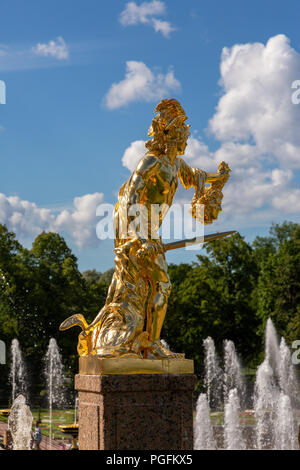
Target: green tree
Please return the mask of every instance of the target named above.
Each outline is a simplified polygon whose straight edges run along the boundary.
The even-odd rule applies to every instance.
[[[245,242],[241,236],[237,234],[227,239],[218,240],[207,245],[206,249],[207,255],[198,255],[198,262],[191,265],[170,266],[169,272],[173,286],[168,308],[163,334],[169,345],[178,352],[183,351],[189,357],[196,360],[197,370],[201,370],[203,358],[203,340],[209,336],[213,337],[220,350],[224,339],[230,339],[234,341],[239,352],[248,360],[252,360],[257,351],[258,338],[256,333],[259,321],[254,308],[253,290],[258,278],[258,267],[251,246]]]
[[[42,380],[43,359],[51,336],[56,338],[61,348],[68,367],[74,371],[77,363],[76,341],[72,335],[63,335],[58,329],[60,324],[65,318],[73,313],[84,310],[88,297],[88,289],[78,269],[76,257],[72,254],[62,237],[54,233],[41,233],[34,242],[31,250],[24,249],[15,239],[14,234],[7,231],[6,227],[1,226],[0,237],[0,255],[1,283],[0,312],[0,327],[1,337],[8,345],[14,337],[18,338],[30,369],[34,395]]]
[[[262,261],[257,291],[258,295],[258,314],[261,320],[261,325],[260,332],[263,336],[264,325],[269,317],[272,319],[280,335],[283,335],[289,343],[300,338],[300,226],[296,224],[287,225],[286,223],[282,226],[276,226],[273,232],[277,235],[277,251],[269,255],[266,259]]]
[[[83,272],[82,275],[87,282],[98,283],[105,283],[110,284],[114,271],[113,267],[103,273],[99,272],[94,269],[92,270],[88,270]]]

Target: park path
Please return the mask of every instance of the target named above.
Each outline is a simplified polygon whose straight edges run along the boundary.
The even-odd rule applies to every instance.
[[[45,436],[42,436],[42,441],[40,445],[40,449],[42,450],[61,450],[60,447],[60,442],[62,441],[52,440],[51,445],[51,449],[50,449],[49,438]],[[3,440],[4,431],[7,429],[7,423],[3,422],[0,421],[0,440]],[[1,447],[0,449],[1,451]]]

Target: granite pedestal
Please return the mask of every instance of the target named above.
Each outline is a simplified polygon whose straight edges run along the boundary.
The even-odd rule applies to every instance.
[[[88,375],[85,370],[85,374],[78,374],[75,378],[75,387],[79,395],[79,450],[193,450],[193,403],[192,399],[195,383],[195,377],[192,373],[172,374],[157,373],[135,374],[98,374]]]

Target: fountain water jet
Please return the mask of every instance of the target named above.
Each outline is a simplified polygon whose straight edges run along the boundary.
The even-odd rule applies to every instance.
[[[274,325],[271,319],[269,317],[266,323],[265,338],[265,359],[271,366],[274,373],[276,379],[278,379],[279,375],[280,354],[279,349],[279,345],[278,336]]]
[[[291,403],[290,397],[281,392],[278,403],[275,421],[275,449],[280,450],[299,450],[299,445],[297,437],[298,432],[297,427],[297,423],[294,415],[293,410]]]
[[[241,425],[240,427],[239,418],[240,406],[237,389],[236,388],[229,391],[228,401],[225,405],[224,422],[224,443],[225,449],[232,450],[242,450],[246,448],[245,443],[243,439]]]
[[[194,430],[195,437],[194,442],[194,450],[215,450],[217,446],[213,435],[213,431],[210,418],[210,410],[208,402],[205,394],[200,394],[197,401],[196,412],[196,416]]]
[[[294,367],[292,363],[290,351],[283,337],[279,345],[276,329],[269,317],[266,325],[265,342],[265,357],[264,361],[257,370],[254,395],[254,400],[255,414],[257,421],[257,447],[260,449],[277,449],[277,445],[283,446],[287,446],[287,436],[290,435],[291,443],[296,435],[292,417],[294,416],[293,408],[299,404],[299,388]]]
[[[60,352],[56,340],[53,338],[51,338],[49,344],[47,352],[45,358],[45,370],[44,370],[46,379],[47,389],[49,408],[50,423],[49,438],[49,446],[51,449],[52,429],[52,414],[53,406],[60,408],[64,406],[66,402],[66,396],[65,379],[64,368],[61,357]]]
[[[292,360],[291,353],[286,343],[284,338],[282,336],[279,349],[280,358],[279,369],[279,385],[282,391],[287,395],[288,395],[291,401],[291,405],[295,408],[295,407],[299,407],[299,386],[294,365],[293,366]]]
[[[13,444],[13,450],[30,450],[31,434],[33,417],[31,412],[29,406],[26,405],[26,398],[20,394],[14,401],[12,406],[8,420],[8,428],[11,433]]]
[[[77,424],[78,416],[78,407],[79,399],[76,395],[75,399],[74,414],[74,424]]]
[[[208,336],[203,342],[205,353],[204,366],[205,364],[205,377],[204,381],[205,383],[208,402],[211,409],[217,409],[221,407],[222,399],[222,382],[223,374],[221,369],[219,365],[219,360],[216,351],[214,342],[212,338]]]
[[[279,343],[276,330],[270,318],[266,323],[265,356],[264,360],[257,370],[253,396],[255,425],[249,423],[242,427],[239,423],[240,405],[246,405],[240,402],[239,396],[243,397],[242,373],[233,341],[225,341],[224,348],[224,377],[223,390],[225,399],[224,430],[224,448],[288,449],[290,450],[299,449],[296,411],[299,407],[299,386],[295,368],[292,361],[291,353],[283,337]],[[215,403],[215,384],[217,389],[217,396],[220,400],[221,394],[219,389],[223,379],[213,340],[209,337],[204,341],[205,357],[205,383],[208,399],[211,403]],[[195,426],[195,445],[197,449],[206,448],[205,437],[210,426],[209,405],[205,402],[202,394],[198,398]],[[218,425],[212,427],[217,443],[217,448],[223,448],[223,440],[220,434],[222,427]],[[253,410],[245,410],[244,416],[253,416]],[[220,417],[220,413],[214,413]]]
[[[17,395],[22,394],[28,401],[28,386],[26,378],[27,374],[25,365],[18,340],[13,338],[11,346],[11,361],[10,380],[12,387],[12,393],[11,397],[13,403]]]
[[[230,390],[236,389],[240,403],[243,407],[245,405],[246,393],[245,383],[242,375],[241,366],[235,347],[234,343],[230,340],[224,340],[224,382],[223,386],[224,398],[224,402],[228,402]]]
[[[279,397],[279,391],[276,386],[274,374],[273,370],[266,358],[263,363],[259,367],[257,371],[254,393],[254,402],[255,416],[257,423],[256,431],[257,437],[257,449],[272,449],[274,446],[274,423],[276,408],[276,404]]]

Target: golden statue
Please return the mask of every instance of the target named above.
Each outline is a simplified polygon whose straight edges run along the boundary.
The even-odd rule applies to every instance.
[[[165,255],[166,247],[162,242],[157,233],[164,217],[171,206],[178,186],[178,179],[187,190],[192,187],[196,190],[192,203],[192,216],[207,225],[216,219],[221,208],[222,188],[228,179],[230,170],[227,164],[222,161],[217,173],[207,173],[202,170],[188,166],[178,155],[184,155],[189,134],[189,127],[185,122],[187,117],[180,103],[174,99],[167,99],[160,102],[155,109],[156,114],[148,133],[150,139],[146,144],[148,151],[139,163],[129,179],[121,186],[114,214],[116,235],[115,242],[115,270],[105,304],[89,326],[81,314],[74,315],[63,322],[59,329],[64,330],[76,325],[81,327],[83,332],[79,335],[78,352],[80,356],[95,355],[105,358],[143,358],[154,359],[183,358],[185,355],[174,353],[161,343],[160,336],[167,308],[171,287]],[[141,208],[139,230],[132,223],[131,207]],[[199,215],[196,209],[198,204],[204,204],[204,214]],[[158,214],[156,207],[161,208]]]

